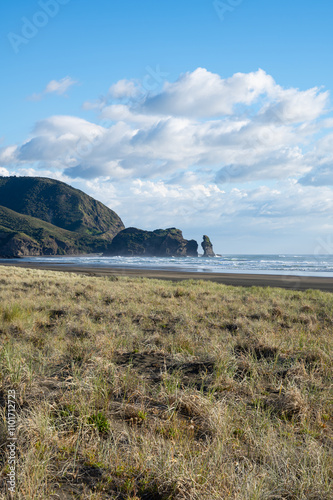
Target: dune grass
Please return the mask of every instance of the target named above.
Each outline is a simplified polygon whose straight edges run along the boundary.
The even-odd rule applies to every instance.
[[[8,498],[5,481],[8,470],[6,450],[7,438],[6,403],[8,390],[15,389],[18,403],[17,417],[18,453],[16,498],[23,499],[195,499],[211,500],[218,499],[296,499],[328,500],[333,498],[332,419],[332,358],[333,294],[316,291],[297,292],[279,289],[230,287],[206,281],[186,281],[179,283],[146,279],[87,277],[67,273],[0,267],[0,405],[1,475],[0,498]]]

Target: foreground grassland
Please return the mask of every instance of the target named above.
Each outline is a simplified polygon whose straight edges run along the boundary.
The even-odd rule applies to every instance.
[[[186,281],[179,283],[143,279],[83,277],[73,274],[0,267],[0,407],[1,411],[0,444],[4,452],[7,441],[6,402],[8,389],[16,389],[18,402],[18,453],[16,498],[23,499],[204,499],[289,499],[332,499],[333,460],[332,455],[332,359],[333,295],[317,291],[297,292],[278,289],[235,288],[205,281]],[[1,479],[8,472],[6,456],[1,453]],[[3,481],[0,487],[0,498],[9,498]]]

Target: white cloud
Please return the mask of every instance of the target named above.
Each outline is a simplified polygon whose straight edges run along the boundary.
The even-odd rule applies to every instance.
[[[321,143],[314,144],[315,134],[321,130],[320,123],[321,118],[326,128],[333,125],[325,116],[328,94],[316,88],[305,91],[294,89],[284,89],[262,70],[247,74],[238,73],[226,79],[199,67],[195,72],[183,74],[175,83],[166,83],[162,91],[154,97],[147,97],[143,102],[134,100],[139,85],[135,81],[122,80],[111,86],[109,95],[115,102],[100,102],[98,107],[104,127],[73,116],[54,116],[37,123],[31,137],[17,149],[16,156],[19,162],[42,162],[47,165],[62,165],[68,175],[77,178],[94,178],[107,175],[114,180],[128,178],[150,178],[178,176],[197,168],[211,168],[211,182],[234,182],[304,176],[313,168],[309,154],[309,149],[314,151]],[[56,82],[48,85],[48,91],[64,91],[64,86]],[[120,101],[126,98],[131,99],[126,103]]]
[[[111,98],[118,99],[123,99],[136,97],[138,95],[139,91],[138,85],[133,81],[124,79],[119,81],[110,87],[109,91],[109,95]]]
[[[149,112],[193,117],[215,117],[233,114],[235,105],[239,104],[250,105],[261,96],[266,95],[273,96],[277,93],[278,87],[271,76],[267,75],[263,70],[247,74],[237,73],[230,78],[224,80],[218,75],[210,72],[203,68],[199,68],[191,73],[185,73],[174,83],[166,83],[162,92],[158,95],[147,99],[142,107]]]
[[[328,104],[329,92],[322,92],[317,88],[313,88],[306,91],[301,91],[294,89],[281,90],[278,94],[276,102],[270,104],[262,110],[268,120],[273,121],[277,121],[283,124],[305,122],[314,120],[322,115],[326,109]]]
[[[103,126],[72,116],[53,116],[37,123],[30,138],[12,151],[7,148],[0,153],[0,161],[5,167],[6,157],[11,162],[41,162],[43,167],[62,168],[72,178],[95,178],[108,175],[112,180],[159,178],[168,180],[199,168],[210,170],[210,176],[205,174],[205,181],[221,183],[302,177],[308,174],[314,166],[314,160],[322,154],[321,163],[327,158],[328,145],[324,138],[316,142],[315,135],[326,127],[332,127],[332,119],[325,116],[328,100],[328,93],[315,88],[304,91],[293,89],[284,89],[262,70],[247,74],[238,73],[225,80],[201,67],[193,72],[184,74],[175,83],[166,83],[159,94],[138,102],[134,99],[140,86],[135,81],[121,80],[110,87],[109,95],[115,102],[101,101],[98,107]],[[62,93],[73,81],[68,77],[62,81],[49,83],[45,91]],[[125,105],[122,99],[130,99]]]
[[[0,166],[9,166],[17,162],[16,154],[17,150],[18,149],[16,145],[11,145],[13,146],[9,146],[0,148]]]
[[[41,93],[34,94],[29,97],[29,100],[38,101],[42,99],[49,94],[64,95],[71,86],[72,86],[78,83],[70,77],[67,76],[59,80],[53,80],[48,83],[45,88]]]
[[[319,220],[324,214],[332,213],[333,205],[333,191],[327,187],[321,189],[311,186],[302,186],[295,181],[284,181],[273,187],[263,185],[258,187],[249,186],[242,189],[235,188],[229,191],[225,191],[214,184],[204,184],[197,183],[187,186],[176,184],[171,185],[161,181],[139,180],[117,183],[117,187],[105,178],[103,183],[88,181],[80,186],[85,186],[87,190],[112,208],[116,198],[118,210],[127,225],[150,228],[174,226],[185,228],[208,227],[217,232],[227,222],[238,224],[237,220],[246,221],[250,224],[259,219],[269,221],[269,224],[283,226],[288,224],[297,228],[307,228],[307,218],[315,218]],[[323,220],[327,224],[328,220]]]
[[[10,175],[8,170],[2,167],[0,167],[0,176],[8,176]]]
[[[110,101],[117,100],[123,102],[136,101],[144,99],[147,95],[147,91],[137,81],[131,80],[122,79],[117,82],[110,87],[106,95],[99,96],[99,99],[91,101],[85,101],[83,104],[83,109],[88,110],[100,110],[104,108],[109,105]]]

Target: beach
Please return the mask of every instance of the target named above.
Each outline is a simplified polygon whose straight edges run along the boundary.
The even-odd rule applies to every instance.
[[[56,271],[74,273],[91,276],[125,276],[135,278],[145,278],[167,280],[173,281],[194,280],[206,280],[227,285],[247,287],[275,287],[292,290],[301,290],[314,289],[333,293],[333,277],[300,276],[280,274],[221,273],[190,272],[176,271],[172,270],[168,271],[160,270],[134,269],[114,267],[85,267],[57,264],[57,265],[26,262],[12,262],[9,259],[8,262],[2,262],[1,265],[35,269],[51,270]]]

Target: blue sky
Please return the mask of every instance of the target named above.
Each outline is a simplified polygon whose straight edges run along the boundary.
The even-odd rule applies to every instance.
[[[328,0],[313,1],[205,0],[167,1],[101,0],[94,2],[83,0],[18,0],[1,4],[0,26],[2,71],[1,89],[0,170],[1,175],[39,175],[61,179],[99,199],[118,212],[126,224],[148,229],[172,226],[181,227],[186,237],[199,239],[207,232],[220,253],[308,253],[329,251],[333,230],[333,125],[331,109],[333,36],[331,26],[333,3]]]

